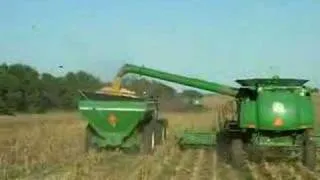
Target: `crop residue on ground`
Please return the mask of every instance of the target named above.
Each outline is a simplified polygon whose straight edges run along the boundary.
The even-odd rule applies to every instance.
[[[120,152],[84,153],[84,122],[79,120],[80,116],[76,113],[58,113],[43,115],[23,115],[15,117],[0,117],[0,179],[31,179],[29,180],[41,179],[78,180],[85,179],[96,180],[94,179],[133,180],[171,180],[184,180],[191,179],[198,180],[257,179],[261,180],[266,179],[320,179],[320,169],[315,173],[309,172],[298,162],[276,161],[259,164],[249,162],[249,172],[238,172],[232,169],[229,165],[225,164],[218,160],[214,150],[206,149],[194,149],[180,150],[176,145],[174,134],[178,127],[188,128],[207,127],[214,124],[213,122],[215,111],[211,112],[197,113],[168,113],[164,114],[169,120],[169,136],[167,142],[157,150],[153,156],[136,156],[125,154]]]

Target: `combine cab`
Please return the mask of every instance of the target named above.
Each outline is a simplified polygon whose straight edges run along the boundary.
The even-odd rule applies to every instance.
[[[103,91],[97,92],[81,92],[81,100],[79,101],[78,108],[83,116],[88,122],[86,130],[87,135],[86,138],[86,150],[93,149],[97,150],[106,149],[138,150],[143,153],[152,153],[155,149],[156,146],[162,143],[166,136],[166,120],[158,118],[158,105],[157,100],[145,98],[139,98],[130,93],[130,95],[122,93],[115,93]]]

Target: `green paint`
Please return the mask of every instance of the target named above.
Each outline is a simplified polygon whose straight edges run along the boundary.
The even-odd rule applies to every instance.
[[[237,124],[231,127],[227,125],[225,130],[231,133],[237,132],[239,138],[243,132],[244,133],[253,132],[249,129],[254,129],[254,132],[259,132],[271,138],[278,138],[272,135],[273,132],[283,132],[276,135],[281,137],[303,132],[303,130],[313,128],[315,120],[314,106],[311,100],[309,89],[303,86],[309,80],[299,79],[285,79],[278,76],[274,76],[271,78],[260,78],[236,80],[236,81],[241,87],[237,88],[189,77],[183,76],[162,71],[145,67],[141,67],[130,64],[126,64],[121,69],[117,75],[118,78],[130,73],[142,75],[192,87],[217,93],[234,97],[237,101],[238,105],[238,111],[239,115],[237,119],[234,119]],[[186,143],[193,142],[196,144],[207,143],[210,138],[205,139],[203,134],[186,132],[180,137],[182,142]],[[283,125],[277,127],[274,122],[278,117],[283,121]],[[277,145],[276,141],[270,141],[272,143]]]
[[[121,146],[122,148],[126,148],[137,147],[139,146],[140,137],[138,133],[136,132],[138,131],[134,131],[134,133],[132,134],[126,139],[125,140]]]
[[[274,89],[261,90],[258,95],[255,101],[250,100],[241,102],[242,106],[241,105],[240,117],[241,127],[245,128],[252,124],[256,126],[256,128],[263,130],[275,130],[279,131],[294,130],[306,128],[312,128],[315,120],[313,105],[310,96],[302,96],[297,92],[291,92],[290,90],[286,90],[274,88]],[[284,123],[283,126],[278,127],[274,126],[274,122],[276,118],[282,119]]]
[[[224,85],[212,82],[205,81],[200,79],[187,77],[175,74],[165,72],[145,67],[141,67],[130,64],[125,64],[121,69],[117,75],[119,77],[120,77],[128,73],[133,73],[159,79],[168,81],[184,85],[214,92],[219,92],[223,94],[234,96],[237,94],[237,90],[234,88]]]
[[[115,147],[126,147],[137,144],[138,140],[136,130],[139,125],[146,119],[144,117],[147,112],[154,109],[154,106],[152,106],[152,102],[142,100],[136,101],[132,101],[131,99],[125,100],[115,100],[105,101],[85,99],[78,102],[78,108],[82,115],[88,122],[89,125],[94,129],[97,136],[94,137],[94,140],[99,146],[104,147],[108,146]],[[108,120],[111,114],[112,115],[117,118],[114,124]]]
[[[192,145],[197,144],[195,145],[209,146],[213,146],[216,142],[216,134],[210,131],[209,132],[199,131],[184,131],[182,134],[178,135],[180,140],[179,143],[181,145]]]

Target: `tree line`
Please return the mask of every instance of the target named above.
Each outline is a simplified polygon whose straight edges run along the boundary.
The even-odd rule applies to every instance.
[[[100,79],[84,71],[72,72],[68,72],[65,76],[57,77],[49,73],[40,73],[33,67],[23,64],[13,64],[9,65],[4,63],[0,65],[0,114],[12,114],[16,112],[31,113],[38,113],[45,112],[50,109],[72,109],[76,107],[77,89],[85,89],[92,90],[101,87],[103,83]]]
[[[4,63],[0,65],[0,114],[15,114],[16,112],[27,113],[43,113],[49,110],[74,110],[77,106],[77,102],[79,95],[78,90],[95,91],[110,83],[103,82],[102,80],[87,72],[81,70],[76,72],[68,72],[63,76],[55,76],[47,72],[41,73],[35,69],[35,68],[25,64],[8,64]],[[124,79],[123,84],[124,87],[134,91],[139,95],[141,95],[145,92],[151,95],[161,98],[169,99],[177,95],[177,93],[174,88],[159,82],[130,76],[130,77]]]

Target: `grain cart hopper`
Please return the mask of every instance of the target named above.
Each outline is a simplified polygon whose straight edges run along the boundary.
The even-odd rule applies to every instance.
[[[86,150],[119,149],[132,152],[136,152],[138,149],[141,153],[148,154],[154,152],[156,146],[162,143],[165,138],[166,128],[165,119],[158,119],[158,104],[156,99],[141,97],[119,91],[106,90],[102,92],[86,92],[80,91],[81,98],[78,104],[78,108],[82,115],[87,120],[86,135]]]
[[[235,167],[244,167],[243,164],[250,154],[262,147],[297,149],[299,150],[301,159],[304,165],[313,170],[316,164],[316,152],[315,133],[314,129],[315,121],[314,106],[311,100],[311,93],[303,86],[308,80],[298,79],[284,79],[277,77],[262,79],[245,79],[235,81],[242,86],[237,88],[227,86],[216,83],[169,73],[149,68],[126,64],[122,68],[117,75],[116,84],[120,84],[121,77],[128,73],[133,73],[180,84],[229,96],[234,97],[236,109],[234,119],[226,119],[222,116],[218,122],[220,129],[218,132],[186,132],[180,138],[179,145],[202,145],[206,144],[211,146],[218,145],[217,149],[226,152],[232,163]]]

